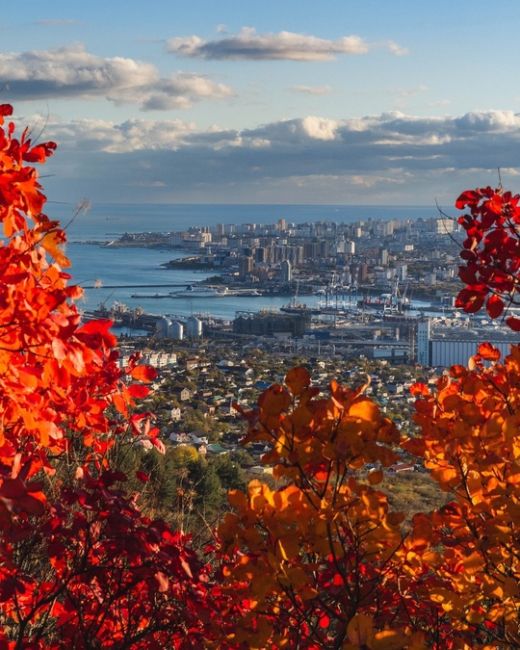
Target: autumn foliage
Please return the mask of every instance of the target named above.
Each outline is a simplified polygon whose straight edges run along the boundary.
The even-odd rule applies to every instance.
[[[416,516],[411,542],[417,544],[424,555],[413,560],[426,571],[434,569],[435,575],[428,584],[427,598],[440,604],[450,621],[452,638],[466,640],[467,647],[520,647],[519,620],[520,596],[520,530],[520,346],[515,345],[503,363],[499,363],[500,353],[485,342],[470,361],[469,368],[454,366],[447,375],[440,378],[433,394],[423,387],[416,389],[418,396],[416,420],[420,427],[421,435],[403,445],[421,457],[439,485],[453,498],[446,506],[430,515]],[[424,553],[429,553],[426,563]]]
[[[124,371],[119,370],[116,343],[108,320],[83,324],[74,301],[82,295],[80,288],[68,284],[70,277],[63,269],[70,265],[61,247],[66,238],[64,231],[43,213],[45,201],[33,163],[42,163],[55,149],[54,143],[33,145],[26,130],[17,140],[12,122],[0,129],[0,212],[5,238],[0,247],[0,648],[55,648],[202,647],[203,620],[209,619],[207,569],[187,547],[183,537],[141,513],[133,496],[124,493],[125,476],[110,466],[111,451],[116,444],[130,447],[145,437],[160,449],[162,444],[145,416],[131,413],[136,398],[146,395],[148,388],[143,384],[156,376],[153,370],[140,365],[136,356]],[[13,112],[9,105],[0,106],[0,123]]]
[[[483,343],[467,367],[456,366],[438,379],[436,387],[415,384],[415,429],[400,431],[365,394],[366,385],[351,389],[333,382],[326,391],[314,385],[306,368],[296,368],[262,394],[255,409],[241,412],[249,427],[244,443],[261,442],[269,448],[262,462],[272,470],[272,482],[251,481],[246,492],[235,490],[229,493],[230,508],[203,557],[190,549],[188,539],[141,509],[139,495],[133,493],[114,459],[141,444],[165,450],[148,414],[133,410],[156,374],[136,357],[121,371],[110,321],[83,323],[75,303],[82,291],[69,283],[64,231],[43,213],[45,201],[34,164],[43,163],[56,147],[53,143],[33,144],[27,131],[16,139],[13,124],[3,125],[12,108],[0,106],[0,219],[4,225],[0,272],[0,649],[119,648],[330,649],[359,650],[518,648],[520,597],[520,346],[513,346],[505,360],[491,344]],[[462,194],[456,206],[470,211],[459,220],[466,232],[460,275],[466,286],[458,296],[458,305],[472,313],[485,306],[491,318],[506,317],[508,326],[517,331],[519,319],[510,311],[518,302],[520,258],[518,196],[488,188]],[[393,511],[381,486],[386,470],[404,453],[425,467],[446,495],[446,505],[435,511],[412,516]]]
[[[459,275],[465,286],[460,292],[457,298],[457,306],[470,313],[478,312],[484,305],[490,317],[494,319],[504,315],[506,324],[515,331],[520,331],[520,318],[509,312],[511,307],[520,307],[520,195],[514,195],[510,192],[486,187],[462,193],[455,204],[459,210],[469,209],[469,213],[464,214],[458,220],[466,232],[466,237],[461,254],[464,265],[460,266]]]
[[[248,611],[237,624],[235,631],[237,642],[254,639],[255,647],[292,647],[319,648],[335,647],[349,640],[355,648],[370,640],[375,649],[404,638],[400,630],[384,628],[389,613],[402,624],[401,599],[406,599],[404,584],[399,586],[396,560],[403,538],[400,525],[404,516],[389,511],[386,495],[372,487],[383,479],[381,470],[371,471],[363,483],[355,478],[355,472],[369,463],[387,466],[397,460],[392,448],[400,441],[397,430],[362,393],[332,383],[330,398],[319,397],[319,389],[310,386],[310,374],[303,368],[295,368],[287,374],[285,386],[273,386],[262,395],[257,411],[245,414],[251,424],[247,441],[261,441],[273,447],[263,461],[274,465],[273,476],[285,485],[276,491],[257,481],[251,483],[247,494],[236,491],[228,496],[234,511],[227,515],[219,530],[226,559],[222,572],[231,579],[230,588],[236,593],[241,593]]]
[[[237,644],[247,640],[252,648],[353,648],[387,649],[520,647],[518,632],[520,597],[519,588],[520,444],[520,350],[516,345],[502,365],[496,348],[483,343],[468,368],[456,367],[440,379],[434,393],[421,383],[414,386],[419,436],[401,439],[396,429],[363,394],[363,389],[351,390],[332,383],[327,398],[311,385],[309,373],[302,367],[289,372],[284,386],[272,386],[260,398],[258,409],[245,414],[249,421],[248,439],[273,445],[264,459],[283,486],[276,490],[254,480],[246,493],[232,492],[229,497],[233,509],[219,529],[224,559],[223,571],[229,590],[239,598],[243,611],[233,627]],[[408,527],[403,526],[404,514],[390,511],[386,496],[376,488],[399,446],[421,461],[450,498],[440,511],[416,514]]]

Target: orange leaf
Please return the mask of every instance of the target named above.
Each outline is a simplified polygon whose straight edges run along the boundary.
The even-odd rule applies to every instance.
[[[123,396],[119,393],[115,393],[112,397],[112,401],[114,405],[118,412],[125,416],[128,416],[128,412],[127,403]]]
[[[371,422],[377,422],[380,417],[379,409],[375,403],[367,399],[362,399],[355,402],[349,409],[348,413],[350,416]]]
[[[371,650],[399,650],[407,646],[408,640],[404,635],[393,630],[383,630],[376,633],[374,637],[374,641],[371,646]]]
[[[380,470],[371,470],[368,474],[368,480],[371,485],[374,485],[379,483],[383,480],[384,476],[383,472]]]
[[[488,342],[484,342],[479,345],[478,349],[478,353],[483,359],[492,361],[496,361],[500,359],[501,354],[499,350]]]
[[[158,591],[163,593],[168,591],[169,585],[169,580],[167,576],[161,571],[159,571],[155,573],[155,578],[157,582],[158,586]]]
[[[431,394],[428,387],[425,383],[417,382],[410,387],[410,393],[414,396],[418,397],[421,396],[427,397]]]
[[[157,377],[157,373],[156,369],[151,366],[145,365],[139,365],[132,369],[130,374],[133,379],[144,382],[151,382]]]
[[[373,621],[371,617],[363,614],[356,614],[350,621],[347,627],[347,634],[350,642],[359,646],[371,646],[374,637],[373,626]]]
[[[60,266],[65,267],[70,267],[70,261],[62,251],[61,246],[65,240],[64,232],[60,230],[54,230],[44,235],[43,239],[41,240],[41,244],[46,251],[51,255]]]
[[[311,379],[308,371],[305,367],[301,367],[292,368],[287,374],[285,378],[285,382],[292,394],[296,396],[300,395],[310,384]]]

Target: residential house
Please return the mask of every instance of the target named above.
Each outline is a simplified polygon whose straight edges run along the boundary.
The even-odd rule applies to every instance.
[[[191,399],[192,394],[190,390],[188,388],[184,387],[185,388],[182,388],[178,394],[178,396],[179,400],[183,402]]]

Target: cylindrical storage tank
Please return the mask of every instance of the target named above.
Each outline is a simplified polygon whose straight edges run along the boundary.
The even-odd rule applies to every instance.
[[[169,329],[171,325],[171,321],[165,317],[161,317],[156,324],[156,329],[155,333],[158,338],[164,338],[168,337]]]
[[[193,338],[201,338],[203,329],[203,324],[201,320],[191,315],[186,322],[186,333],[188,337]]]
[[[175,340],[182,341],[184,337],[184,326],[180,321],[175,321],[171,323],[169,329],[168,327],[168,332],[169,336]]]

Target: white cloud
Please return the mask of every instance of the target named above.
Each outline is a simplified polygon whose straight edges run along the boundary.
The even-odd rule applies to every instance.
[[[302,119],[302,128],[306,135],[313,139],[322,140],[334,140],[336,135],[336,130],[338,126],[338,122],[333,120],[321,118],[314,116],[310,116]]]
[[[520,169],[517,167],[508,167],[504,168],[501,168],[500,171],[502,175],[507,176],[513,176],[515,177],[520,176]]]
[[[311,95],[317,95],[315,96],[325,95],[330,93],[332,89],[329,85],[312,86],[304,85],[297,85],[290,88],[294,92]]]
[[[188,108],[196,101],[207,99],[221,99],[233,96],[233,92],[229,86],[221,83],[217,83],[205,76],[189,73],[179,73],[169,78],[161,79],[147,89],[141,105],[144,110],[164,110],[180,108]],[[130,95],[137,101],[140,89],[135,92],[130,91]]]
[[[406,48],[393,41],[388,41],[386,45],[387,49],[388,47],[389,52],[397,56],[404,56],[409,54],[409,52],[408,48]]]
[[[0,86],[12,100],[31,100],[49,98],[104,97],[115,103],[136,103],[144,110],[159,110],[190,107],[193,103],[205,99],[220,99],[234,94],[228,86],[213,81],[206,76],[187,73],[179,73],[168,78],[161,77],[154,65],[128,58],[118,57],[103,58],[89,52],[80,44],[50,50],[0,53]]]
[[[310,35],[284,31],[274,33],[258,34],[254,28],[244,27],[236,34],[219,39],[206,41],[196,35],[170,38],[167,42],[167,51],[186,57],[208,59],[250,60],[329,61],[340,55],[355,55],[366,54],[373,46],[357,35],[346,36],[333,40],[325,39]],[[390,40],[385,46],[393,54],[402,55],[406,50]]]
[[[133,119],[119,124],[102,120],[80,120],[64,123],[53,117],[32,116],[29,120],[35,132],[44,126],[44,137],[53,137],[66,147],[82,147],[89,142],[87,149],[108,152],[129,152],[147,150],[205,151],[242,150],[262,150],[276,156],[285,165],[287,155],[291,156],[306,148],[317,156],[311,161],[293,160],[293,165],[309,164],[317,168],[323,165],[327,158],[333,157],[338,168],[348,168],[358,172],[365,163],[372,170],[384,165],[385,160],[409,160],[412,167],[420,161],[451,160],[450,167],[464,166],[463,153],[477,148],[481,150],[482,166],[486,167],[490,158],[503,153],[502,167],[517,168],[517,163],[509,164],[508,159],[515,155],[520,141],[520,115],[507,111],[471,112],[458,117],[417,117],[395,112],[343,120],[336,120],[315,116],[275,122],[244,130],[224,129],[215,126],[205,130],[198,129],[194,123],[180,120],[155,120]],[[477,161],[471,160],[472,168]]]
[[[194,124],[180,120],[168,120],[160,121],[154,120],[132,119],[118,124],[109,121],[92,119],[83,119],[65,123],[50,121],[46,116],[34,115],[26,121],[31,124],[32,132],[38,132],[43,130],[45,138],[51,138],[60,143],[60,147],[69,150],[85,153],[92,152],[115,153],[127,153],[145,150],[152,151],[162,149],[174,151],[181,145],[186,142],[186,136],[197,132]]]
[[[466,129],[474,132],[485,131],[483,132],[517,131],[520,127],[520,115],[508,110],[496,111],[478,112],[471,112],[466,114],[457,120],[457,124],[459,128]]]

